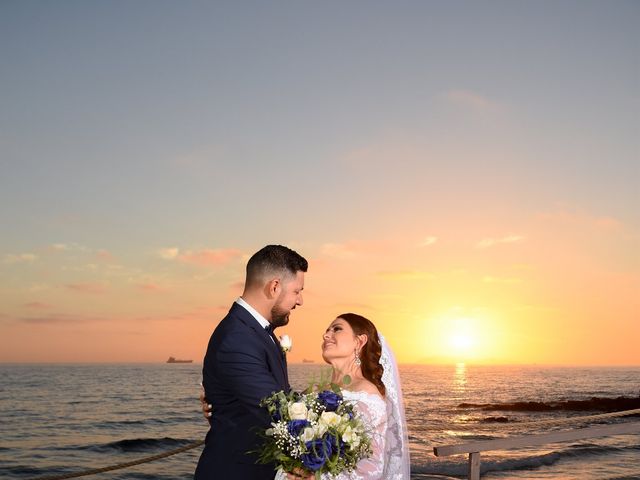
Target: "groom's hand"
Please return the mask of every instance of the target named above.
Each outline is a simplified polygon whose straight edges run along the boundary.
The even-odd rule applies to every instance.
[[[211,417],[212,413],[212,405],[208,403],[205,394],[204,388],[202,386],[201,388],[200,397],[201,407],[203,414],[204,418],[208,420]]]

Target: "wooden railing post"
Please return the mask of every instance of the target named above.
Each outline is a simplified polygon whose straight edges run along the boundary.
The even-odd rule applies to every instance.
[[[468,471],[468,480],[480,480],[480,452],[469,452]]]

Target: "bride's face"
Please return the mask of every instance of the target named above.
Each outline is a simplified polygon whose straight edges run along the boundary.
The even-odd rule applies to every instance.
[[[323,335],[322,352],[323,359],[328,363],[336,359],[353,357],[358,345],[357,338],[348,322],[341,318],[336,318],[329,326]]]

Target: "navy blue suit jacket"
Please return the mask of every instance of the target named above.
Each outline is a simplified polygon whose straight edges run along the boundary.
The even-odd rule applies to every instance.
[[[260,400],[274,392],[282,390],[289,391],[286,360],[279,347],[257,321],[244,307],[234,303],[227,315],[215,329],[210,339],[203,366],[203,383],[206,397],[213,410],[205,443],[195,474],[195,480],[231,479],[236,480],[272,480],[275,475],[274,465],[257,465],[257,455],[246,453],[260,447],[260,439],[256,434],[257,429],[263,430],[269,427],[270,419],[265,408],[258,407]]]

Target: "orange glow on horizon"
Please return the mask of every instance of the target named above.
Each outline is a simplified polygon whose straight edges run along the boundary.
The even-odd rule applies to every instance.
[[[393,348],[400,363],[557,364],[640,365],[636,346],[640,338],[638,273],[601,265],[593,250],[612,238],[611,226],[575,218],[576,227],[568,228],[563,216],[564,240],[558,234],[562,227],[555,216],[533,218],[528,235],[476,236],[480,241],[460,241],[474,236],[466,231],[435,235],[407,232],[377,241],[298,247],[311,261],[305,281],[304,305],[292,312],[290,324],[277,333],[291,335],[294,344],[288,360],[294,363],[309,359],[321,364],[320,346],[322,332],[337,315],[350,311],[371,318]],[[169,356],[202,360],[210,334],[240,293],[246,253],[240,256],[236,247],[233,255],[217,256],[219,264],[182,262],[179,255],[160,255],[145,267],[151,272],[161,267],[163,275],[139,274],[132,266],[111,266],[113,255],[81,275],[68,274],[82,252],[63,258],[63,251],[37,261],[53,270],[57,268],[70,277],[59,286],[42,285],[13,291],[11,313],[5,313],[0,350],[0,362],[164,361]],[[4,268],[33,270],[34,260],[16,260]],[[74,288],[78,285],[98,285],[102,288]]]

